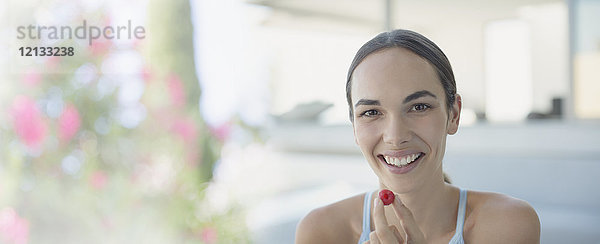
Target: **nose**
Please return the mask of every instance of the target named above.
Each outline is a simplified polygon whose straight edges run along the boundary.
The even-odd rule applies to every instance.
[[[403,119],[398,116],[392,116],[385,122],[385,127],[383,133],[383,139],[384,143],[397,147],[411,140],[412,134],[410,129],[407,124],[403,120]]]

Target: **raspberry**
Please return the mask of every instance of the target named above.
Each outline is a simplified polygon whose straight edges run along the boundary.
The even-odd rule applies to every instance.
[[[379,192],[379,197],[385,205],[389,205],[390,204],[394,201],[395,197],[394,193],[392,191],[385,189],[384,189]]]

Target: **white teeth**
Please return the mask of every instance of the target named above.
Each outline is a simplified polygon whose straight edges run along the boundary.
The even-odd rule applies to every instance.
[[[416,160],[420,155],[420,153],[415,154],[410,155],[400,158],[396,157],[384,156],[385,161],[389,164],[391,165],[398,166],[404,166]]]
[[[401,159],[401,165],[404,165],[408,164],[407,157],[405,157]]]

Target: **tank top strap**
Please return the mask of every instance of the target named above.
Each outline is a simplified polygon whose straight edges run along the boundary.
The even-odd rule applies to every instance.
[[[363,211],[362,228],[362,232],[358,243],[360,244],[368,240],[369,240],[369,235],[371,231],[370,221],[371,217],[370,218],[371,212],[371,199],[373,192],[374,191],[370,191],[365,194],[365,196],[363,206]]]
[[[458,210],[457,216],[456,227],[456,234],[462,236],[465,219],[466,212],[467,198],[467,191],[468,190],[460,188],[460,194]]]

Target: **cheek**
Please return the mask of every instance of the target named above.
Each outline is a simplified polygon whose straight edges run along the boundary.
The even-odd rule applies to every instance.
[[[424,118],[421,120],[414,121],[413,125],[419,137],[422,138],[431,149],[434,150],[444,144],[446,133],[446,117],[441,114],[436,114],[430,117]]]
[[[357,123],[354,128],[355,132],[356,141],[358,145],[361,149],[373,147],[376,142],[377,142],[379,133],[377,127],[373,125],[363,124]]]

